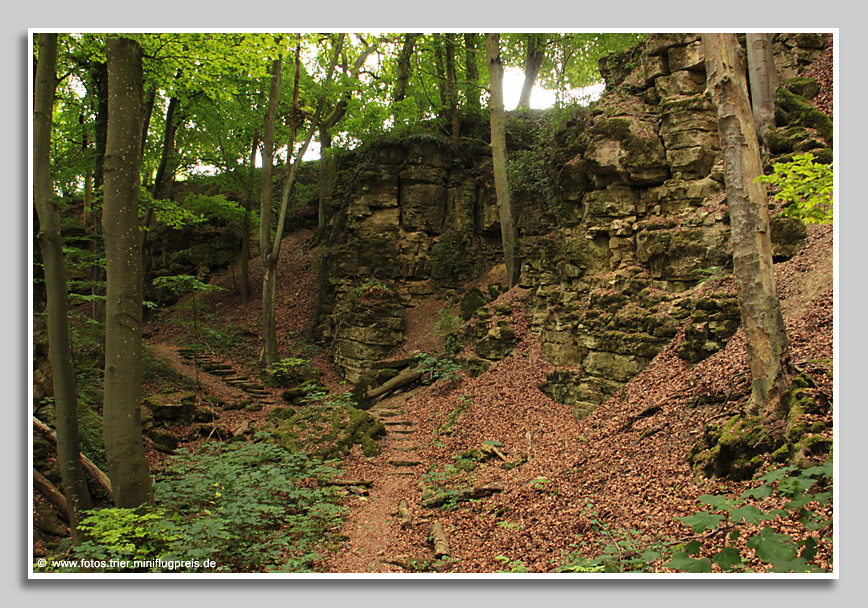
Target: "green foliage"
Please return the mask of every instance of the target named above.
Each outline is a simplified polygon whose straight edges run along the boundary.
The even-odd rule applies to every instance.
[[[530,572],[525,563],[520,560],[513,560],[504,555],[499,555],[494,558],[495,559],[502,562],[507,569],[497,571],[500,573],[526,573]]]
[[[155,199],[143,185],[139,187],[139,198],[140,202],[138,211],[140,220],[146,217],[147,210],[152,211],[156,220],[174,229],[179,229],[189,225],[201,224],[206,221],[204,214],[194,212],[171,200]]]
[[[775,199],[787,203],[782,213],[785,217],[795,217],[807,223],[831,223],[833,216],[833,165],[816,162],[812,154],[804,153],[793,157],[792,161],[774,164],[772,175],[761,176],[756,180],[770,185],[776,189]]]
[[[418,370],[422,372],[423,376],[423,382],[432,383],[442,380],[449,382],[453,382],[461,378],[462,372],[462,367],[457,363],[448,358],[438,358],[427,353],[419,353],[413,356],[418,362]]]
[[[337,474],[337,470],[300,452],[291,452],[271,444],[219,446],[210,451],[195,453],[183,452],[171,458],[155,483],[157,509],[104,509],[92,512],[82,523],[89,539],[75,550],[79,559],[109,560],[215,561],[217,571],[249,572],[268,571],[308,571],[319,557],[318,550],[332,538],[341,520],[342,508],[337,505],[335,491],[327,486],[321,488],[309,480],[327,479]],[[144,570],[160,571],[160,566],[150,566]]]
[[[597,543],[583,542],[575,546],[581,550],[566,557],[558,572],[630,572],[653,571],[659,566],[692,573],[712,572],[714,563],[724,572],[748,571],[745,563],[754,557],[771,566],[771,572],[823,572],[822,568],[810,562],[816,557],[819,544],[818,537],[811,535],[802,540],[795,540],[791,535],[778,532],[769,524],[746,539],[746,547],[749,553],[743,554],[739,546],[729,543],[742,537],[740,526],[785,518],[797,520],[805,531],[815,532],[827,529],[833,523],[819,511],[807,508],[815,504],[823,506],[831,500],[832,463],[828,462],[823,465],[801,470],[794,466],[779,468],[761,477],[762,484],[743,493],[738,499],[717,495],[701,495],[698,500],[712,509],[677,518],[698,538],[682,543],[652,537],[634,530],[615,531],[603,522],[592,509],[588,511],[590,528],[601,535]],[[748,501],[776,494],[789,498],[783,509],[763,510]],[[713,544],[715,536],[728,531],[722,543]],[[827,535],[822,538],[830,543],[832,538]],[[821,491],[809,492],[818,485]],[[593,557],[586,557],[589,552],[597,552]]]

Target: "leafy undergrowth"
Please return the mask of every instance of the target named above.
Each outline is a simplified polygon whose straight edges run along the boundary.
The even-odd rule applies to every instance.
[[[334,487],[319,484],[337,475],[340,471],[319,460],[266,443],[242,444],[212,444],[207,451],[197,453],[183,452],[170,458],[156,476],[156,505],[152,508],[128,509],[112,508],[93,511],[79,526],[88,539],[73,551],[77,558],[93,565],[89,572],[310,572],[334,538],[344,509],[337,504]]]

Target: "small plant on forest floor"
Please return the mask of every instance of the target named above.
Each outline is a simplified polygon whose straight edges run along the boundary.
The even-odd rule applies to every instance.
[[[435,435],[450,435],[454,432],[455,426],[460,418],[472,403],[472,399],[464,393],[459,398],[459,404],[449,412],[441,425],[434,431]]]
[[[432,355],[425,353],[419,353],[413,357],[418,361],[418,365],[417,369],[423,374],[424,381],[431,384],[441,380],[451,383],[460,379],[462,370],[461,366],[448,358],[438,358]]]
[[[499,555],[493,558],[501,562],[509,569],[497,571],[500,573],[526,573],[530,572],[525,563],[520,560],[513,560],[504,555]]]

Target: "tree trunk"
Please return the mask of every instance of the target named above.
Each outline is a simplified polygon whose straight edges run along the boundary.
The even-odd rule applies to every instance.
[[[167,108],[161,158],[158,166],[152,191],[152,196],[156,199],[167,199],[171,197],[172,185],[174,178],[174,170],[172,166],[175,152],[175,140],[178,128],[176,117],[181,100],[172,95]]]
[[[448,101],[448,113],[450,117],[451,124],[453,151],[457,157],[460,153],[460,121],[458,109],[457,78],[455,64],[455,57],[456,39],[454,34],[445,34],[446,44],[445,52],[446,74],[446,89]]]
[[[467,85],[465,89],[465,93],[467,100],[467,106],[476,114],[480,109],[480,91],[478,87],[478,83],[479,75],[477,65],[477,44],[478,34],[474,33],[464,33],[465,60],[465,68],[467,79]]]
[[[46,478],[33,467],[32,472],[34,489],[44,496],[49,503],[54,507],[63,518],[68,520],[71,511],[68,505],[68,502],[62,493]]]
[[[318,213],[318,236],[323,237],[327,222],[327,203],[331,193],[332,169],[332,162],[330,151],[332,144],[332,139],[328,129],[324,126],[320,131],[319,139],[320,143],[319,186]]]
[[[274,300],[268,293],[274,282],[270,276],[274,271],[269,259],[271,248],[272,194],[272,180],[274,145],[274,125],[276,118],[280,91],[282,56],[272,62],[270,88],[264,126],[262,156],[262,181],[260,195],[260,255],[264,272],[262,301],[263,313],[263,345],[262,362],[268,369],[276,361],[277,349],[273,310]]]
[[[768,33],[747,33],[746,37],[750,87],[753,116],[760,143],[767,147],[767,139],[769,131],[775,126],[775,100],[780,81],[775,65],[772,41],[774,34]]]
[[[770,237],[767,194],[764,184],[755,181],[762,173],[759,149],[748,96],[744,64],[735,34],[703,34],[702,39],[706,60],[708,87],[717,108],[727,200],[731,216],[734,273],[738,289],[742,321],[747,340],[747,354],[752,377],[752,394],[747,412],[754,415],[761,412],[768,417],[782,416],[783,398],[787,391],[792,373],[787,336],[775,284]]]
[[[107,42],[110,111],[106,148],[103,226],[105,238],[107,283],[105,336],[104,440],[110,477],[113,481],[115,505],[123,509],[153,503],[153,494],[143,441],[140,412],[142,368],[142,276],[141,233],[138,219],[139,177],[142,116],[142,50],[138,41],[110,35]]]
[[[92,83],[89,92],[95,100],[94,141],[93,189],[96,193],[103,187],[108,117],[108,90],[107,67],[105,62],[93,62],[89,70]],[[91,226],[93,234],[91,240],[91,249],[94,257],[99,257],[102,246],[102,211],[98,206],[91,215]],[[104,269],[100,264],[96,263],[91,266],[90,277],[92,283],[91,296],[103,295],[100,284],[104,277]],[[94,298],[92,305],[92,316],[94,320],[102,321],[105,313],[105,302],[100,299]]]
[[[59,210],[54,202],[50,168],[51,131],[56,78],[57,34],[43,32],[39,37],[39,55],[34,93],[33,154],[33,176],[34,200],[40,227],[38,237],[43,259],[46,296],[46,318],[49,343],[49,359],[52,371],[57,435],[57,461],[69,509],[68,517],[74,545],[81,544],[76,527],[82,512],[91,508],[91,501],[84,474],[79,461],[79,444],[77,394],[69,336],[67,309],[68,294],[62,247]]]
[[[396,80],[393,97],[395,103],[405,100],[410,76],[410,62],[414,49],[415,41],[419,34],[406,32],[402,49],[397,60]]]
[[[266,369],[270,370],[273,364],[277,361],[278,353],[276,331],[276,304],[275,300],[276,288],[276,274],[289,198],[301,161],[316,131],[319,127],[325,100],[326,91],[330,82],[339,57],[345,34],[341,33],[336,44],[323,86],[323,92],[311,121],[310,127],[305,140],[290,167],[284,184],[275,237],[271,246],[271,250],[263,252],[264,275],[263,280],[263,340],[265,345],[263,360]]]
[[[528,34],[527,49],[524,72],[525,76],[517,108],[529,108],[532,90],[543,63],[545,56],[546,41],[545,35],[537,34]]]
[[[491,113],[491,147],[495,187],[499,210],[503,250],[507,270],[508,284],[510,288],[518,283],[520,272],[517,251],[517,234],[514,215],[507,178],[507,159],[505,129],[505,115],[503,101],[503,67],[500,56],[499,33],[485,33],[486,53],[491,85],[490,109]]]
[[[242,225],[242,239],[240,257],[240,291],[242,302],[247,302],[250,297],[249,262],[250,254],[250,230],[251,200],[254,193],[253,178],[255,175],[255,160],[259,142],[258,134],[254,136],[250,156],[250,184],[246,189],[246,194],[244,198],[244,213]]]
[[[100,470],[94,463],[83,454],[79,453],[78,458],[81,466],[85,473],[89,474],[108,494],[112,498],[113,494],[110,481],[107,475]],[[32,417],[34,427],[48,439],[56,448],[58,444],[57,434],[46,425],[36,418]]]
[[[143,122],[142,129],[141,153],[143,157],[146,149],[150,124],[156,100],[157,91],[155,86],[152,86],[149,90],[145,101]]]

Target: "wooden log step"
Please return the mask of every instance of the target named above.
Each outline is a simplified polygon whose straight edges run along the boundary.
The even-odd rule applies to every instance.
[[[431,531],[431,535],[433,539],[434,549],[434,555],[435,559],[439,559],[450,556],[451,551],[442,525],[439,521],[435,521],[432,525]]]
[[[373,410],[377,415],[384,418],[390,418],[398,416],[403,414],[403,411],[385,410]]]
[[[411,467],[420,465],[422,461],[414,460],[390,460],[389,462],[392,466],[401,467]]]
[[[383,421],[383,424],[387,426],[400,426],[398,425],[405,426],[412,426],[414,422],[408,421],[402,421],[386,420],[388,421]]]
[[[413,446],[399,447],[394,447],[393,449],[397,451],[406,452],[415,451],[419,449],[419,445],[411,445]]]
[[[388,433],[399,434],[413,434],[417,432],[416,430],[412,429],[389,429]]]

